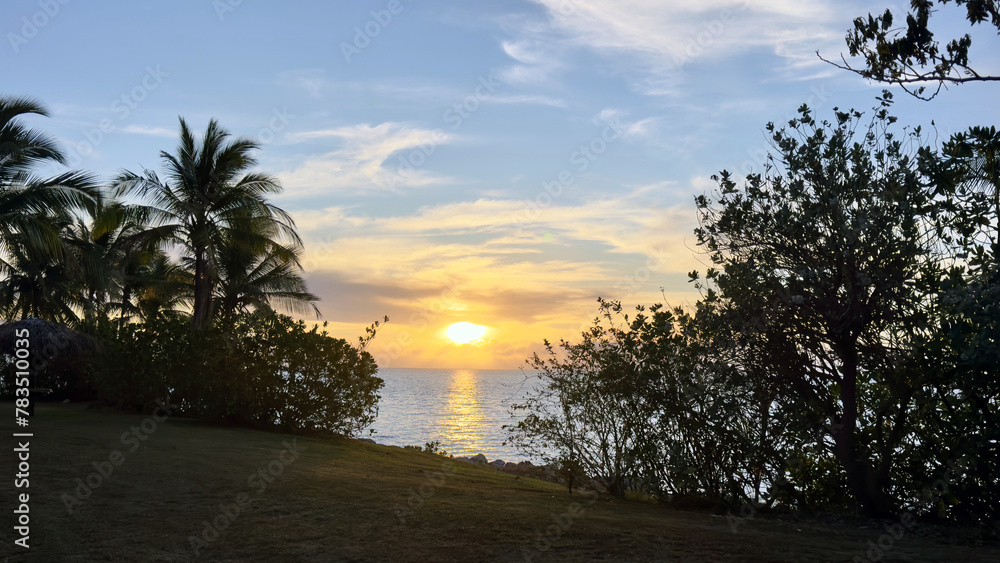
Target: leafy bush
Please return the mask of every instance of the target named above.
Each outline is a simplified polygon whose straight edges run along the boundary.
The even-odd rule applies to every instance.
[[[548,357],[534,356],[528,363],[542,381],[536,392],[521,404],[512,405],[514,413],[525,413],[517,424],[507,426],[510,442],[526,453],[557,465],[573,480],[585,474],[597,480],[613,494],[639,493],[663,500],[691,495],[709,497],[735,503],[758,500],[766,478],[772,480],[781,456],[772,449],[759,447],[762,429],[770,432],[769,401],[744,387],[726,369],[725,362],[714,360],[694,318],[678,310],[668,310],[659,305],[639,309],[631,320],[618,303],[601,301],[601,316],[578,343],[561,342],[558,349],[546,341]]]
[[[143,411],[151,410],[158,400],[175,404],[188,415],[255,426],[346,435],[356,434],[375,421],[382,380],[376,376],[377,366],[369,352],[332,337],[317,327],[307,328],[304,322],[285,316],[259,312],[239,315],[227,326],[192,331],[186,319],[162,317],[139,324],[116,325],[109,323],[100,328],[99,335],[105,344],[105,352],[90,368],[91,379],[101,398],[118,407]]]
[[[926,145],[918,127],[894,134],[890,92],[885,92],[867,126],[860,112],[835,110],[835,122],[817,121],[805,105],[785,129],[768,124],[774,150],[760,172],[738,180],[724,170],[716,178],[720,189],[696,198],[699,214],[698,241],[713,262],[701,283],[697,271],[690,275],[703,295],[692,313],[653,306],[629,318],[617,303],[601,302],[602,316],[578,343],[546,344],[548,356],[529,359],[541,382],[536,393],[513,409],[524,414],[509,438],[525,452],[555,463],[569,475],[579,470],[599,480],[614,494],[645,493],[663,499],[711,496],[731,504],[857,510],[880,518],[910,511],[922,517],[993,525],[1000,508],[1000,267],[1000,179],[997,174],[1000,137],[995,129],[972,128],[967,136],[955,136],[942,152]]]
[[[448,453],[440,447],[441,445],[440,441],[432,441],[430,442],[426,442],[423,447],[416,445],[407,445],[402,447],[405,449],[420,451],[426,453],[436,454],[447,457]]]
[[[101,322],[94,335],[102,341],[102,353],[87,366],[90,381],[101,400],[122,409],[146,412],[156,407],[156,401],[168,402],[175,399],[187,385],[187,380],[196,380],[207,372],[201,365],[205,355],[201,349],[195,349],[195,345],[205,341],[193,339],[188,322],[180,318],[160,317],[141,324],[120,323],[109,320]],[[196,374],[188,371],[193,367],[197,369]],[[185,366],[189,361],[195,366]]]
[[[32,362],[33,388],[48,390],[48,391],[32,391],[32,401],[61,401],[67,399],[73,401],[88,401],[96,398],[96,392],[88,383],[81,372],[78,359],[59,355],[52,358],[40,358]],[[14,400],[17,384],[15,357],[0,354],[0,400]]]

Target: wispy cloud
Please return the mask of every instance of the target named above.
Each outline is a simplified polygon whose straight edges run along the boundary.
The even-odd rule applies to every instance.
[[[324,92],[330,88],[332,84],[326,76],[324,69],[294,69],[282,72],[278,76],[278,83],[283,86],[286,86],[302,90],[312,97],[321,97]]]
[[[338,147],[316,156],[310,156],[292,169],[278,174],[290,197],[302,196],[334,191],[396,190],[405,187],[420,187],[453,182],[451,178],[435,174],[419,167],[438,146],[451,142],[454,137],[440,130],[423,129],[396,122],[385,122],[377,125],[363,124],[295,133],[286,137],[286,142],[293,144],[310,143],[325,145],[332,143]]]
[[[280,72],[277,79],[278,84],[301,92],[310,97],[319,98],[333,94],[347,92],[374,96],[380,99],[388,99],[412,102],[418,101],[445,102],[468,94],[461,86],[448,86],[437,81],[416,77],[381,77],[363,80],[354,80],[336,79],[328,76],[325,69],[293,69]]]
[[[506,104],[515,104],[540,105],[564,108],[568,106],[564,100],[541,95],[516,95],[502,96],[496,95],[486,99],[487,102]]]
[[[668,2],[656,0],[532,0],[545,9],[548,26],[528,26],[519,31],[515,39],[502,42],[505,52],[520,63],[507,70],[508,78],[526,82],[550,79],[554,71],[565,67],[560,55],[570,47],[588,49],[614,60],[616,72],[626,73],[636,89],[645,94],[660,95],[677,93],[680,71],[695,62],[715,60],[751,49],[769,49],[776,57],[772,70],[793,79],[806,68],[823,64],[815,56],[815,50],[834,45],[841,40],[843,20],[829,2],[818,0],[679,0]]]
[[[662,118],[656,117],[645,118],[637,121],[628,121],[626,118],[627,113],[621,110],[613,108],[606,108],[600,112],[594,120],[597,123],[611,123],[615,124],[617,134],[623,139],[647,137],[653,134],[657,124]]]
[[[683,257],[694,225],[693,211],[689,205],[651,205],[652,196],[664,189],[659,185],[654,187],[639,187],[617,198],[599,198],[576,204],[555,205],[532,211],[524,201],[489,199],[423,206],[412,214],[387,217],[367,217],[345,207],[295,211],[294,216],[298,227],[309,236],[336,240],[337,252],[328,255],[313,267],[355,272],[359,279],[373,282],[382,279],[420,279],[421,272],[448,271],[488,277],[485,286],[531,285],[540,281],[569,286],[580,283],[609,281],[607,264],[621,261],[617,256],[677,254],[666,270],[688,271],[690,259]],[[532,278],[521,281],[484,269],[509,267],[516,264],[521,268],[558,266],[558,274],[550,276],[536,272]],[[566,259],[566,250],[572,248],[580,257],[579,263]],[[565,276],[568,263],[579,270],[573,275]],[[357,272],[358,263],[366,263],[370,270]],[[472,266],[468,271],[461,267],[462,263]]]
[[[407,348],[405,358],[415,365],[432,365],[443,361],[482,362],[484,367],[516,366],[545,339],[574,338],[594,316],[596,296],[646,304],[664,299],[658,288],[666,287],[666,297],[677,305],[692,297],[684,273],[700,266],[690,249],[694,217],[692,206],[658,204],[664,185],[637,187],[616,198],[599,198],[577,203],[557,203],[525,218],[525,202],[508,199],[482,199],[424,206],[410,214],[374,218],[343,206],[292,212],[306,243],[303,263],[310,286],[327,298],[320,305],[327,312],[336,311],[339,320],[351,320],[342,336],[351,336],[377,312],[393,318],[372,353],[382,353],[382,343],[419,340],[420,345]],[[442,333],[445,326],[461,319],[491,326],[489,352],[458,356]]]
[[[171,129],[163,127],[157,127],[138,125],[129,125],[122,128],[121,131],[125,133],[138,134],[143,135],[163,137],[173,138],[178,136],[178,131],[175,129]]]
[[[515,60],[515,64],[506,67],[499,72],[500,80],[507,84],[536,86],[550,83],[556,73],[565,66],[561,61],[561,48],[558,42],[550,41],[540,29],[532,32],[530,26],[521,30],[522,32],[533,33],[534,37],[523,38],[516,41],[502,41],[502,48],[509,57]]]

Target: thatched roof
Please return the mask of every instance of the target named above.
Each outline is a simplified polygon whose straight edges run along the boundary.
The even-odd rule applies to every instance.
[[[33,317],[0,325],[0,352],[9,355],[13,354],[17,347],[17,341],[23,338],[23,328],[28,330],[29,349],[33,357],[50,360],[58,356],[78,357],[91,355],[101,350],[100,342],[91,336],[80,333],[59,324]]]

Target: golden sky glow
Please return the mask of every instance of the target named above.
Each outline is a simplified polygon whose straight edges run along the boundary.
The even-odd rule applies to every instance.
[[[7,81],[48,106],[52,116],[37,124],[66,148],[69,166],[110,180],[124,169],[157,168],[159,152],[176,148],[179,115],[200,132],[212,117],[235,135],[254,140],[260,169],[278,178],[285,190],[271,200],[292,215],[304,242],[303,271],[331,335],[355,342],[366,326],[388,314],[390,320],[368,347],[381,367],[517,368],[548,339],[578,341],[597,313],[596,297],[636,304],[692,305],[698,299],[686,272],[706,270],[709,260],[697,252],[695,197],[717,188],[711,176],[726,168],[736,179],[761,170],[770,148],[764,125],[787,123],[805,103],[826,120],[834,107],[868,110],[880,88],[822,62],[816,52],[837,61],[852,19],[865,10],[858,3],[829,0],[533,0],[526,2],[411,2],[385,26],[371,15],[385,2],[216,2],[233,8],[217,15],[202,2],[136,2],[134,10],[64,10],[53,25],[4,59]],[[1000,121],[994,88],[956,88],[934,109],[934,129],[942,138],[973,125]],[[892,113],[911,126],[931,127],[926,103],[898,95]],[[66,79],[115,53],[102,80],[87,80],[85,88],[66,89]],[[469,321],[489,328],[481,338],[460,345],[446,335],[449,325]],[[226,51],[235,37],[289,37],[286,41],[245,41],[223,66],[202,53]],[[177,43],[169,30],[194,25],[202,42]],[[1000,50],[979,51],[983,67],[1000,67]],[[37,12],[37,2],[5,2],[22,8],[14,23]],[[363,40],[367,47],[348,53],[342,47]],[[969,24],[957,16],[955,33]],[[150,36],[149,20],[161,23]]]
[[[423,207],[416,214],[375,219],[341,206],[294,213],[306,242],[303,263],[310,289],[324,298],[319,305],[330,322],[330,334],[354,341],[366,325],[386,314],[391,318],[368,348],[381,367],[434,367],[460,369],[518,369],[532,353],[543,350],[543,340],[578,339],[597,314],[596,298],[618,299],[629,306],[662,302],[665,296],[672,306],[697,300],[685,273],[701,267],[691,232],[695,221],[694,205],[663,205],[655,191],[672,191],[673,185],[658,185],[635,189],[616,198],[597,198],[587,201],[558,201],[518,224],[523,207],[516,202],[482,199],[473,202]],[[449,326],[470,321],[489,330],[464,344],[449,335]],[[684,191],[704,188],[704,181],[693,181]]]
[[[597,314],[596,297],[636,304],[692,305],[699,297],[687,280],[687,272],[706,269],[710,260],[697,252],[695,197],[717,188],[711,176],[726,168],[737,179],[761,170],[771,146],[764,125],[787,123],[805,103],[826,120],[834,107],[868,110],[881,88],[819,60],[818,52],[835,61],[845,49],[844,34],[865,3],[826,0],[533,0],[526,2],[410,2],[385,26],[371,16],[384,2],[218,2],[234,9],[217,14],[203,2],[134,2],[122,10],[66,9],[49,27],[4,59],[7,82],[50,108],[51,116],[36,124],[66,149],[69,166],[110,180],[124,169],[158,168],[158,154],[177,147],[179,115],[200,132],[212,117],[235,135],[256,141],[259,169],[278,178],[285,190],[270,199],[293,216],[305,247],[302,264],[310,293],[316,294],[330,334],[356,342],[366,326],[388,314],[390,320],[368,347],[382,367],[517,368],[547,340],[576,340]],[[995,88],[967,88],[949,90],[947,102],[935,105],[933,128],[942,139],[969,126],[1000,121]],[[900,94],[892,110],[902,123],[931,128],[927,104]],[[489,328],[482,338],[460,345],[446,335],[449,325],[469,321]],[[66,88],[66,76],[75,76],[114,53],[101,80],[85,80],[85,88]],[[227,51],[234,37],[288,37],[285,41],[242,41],[239,52],[220,65],[202,53]],[[13,23],[38,13],[37,2],[8,2]],[[174,42],[170,30],[191,25],[203,42]],[[1000,68],[1000,49],[978,51],[983,67]],[[962,34],[969,24],[959,16],[948,24]],[[363,40],[367,47],[347,54],[342,47]],[[155,30],[135,22],[160,21]]]
[[[481,339],[486,332],[487,327],[466,322],[459,322],[449,326],[446,332],[449,338],[457,344],[467,344]]]

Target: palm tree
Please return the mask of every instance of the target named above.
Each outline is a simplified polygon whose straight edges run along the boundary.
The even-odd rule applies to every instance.
[[[75,268],[73,274],[80,282],[85,322],[91,324],[99,318],[108,318],[114,310],[123,322],[131,315],[140,311],[133,301],[137,294],[136,283],[147,283],[145,266],[158,258],[165,229],[148,226],[148,208],[112,200],[100,203],[92,209],[87,220],[80,217],[65,231],[64,238],[67,248],[67,264]]]
[[[143,263],[127,280],[126,286],[130,295],[134,296],[134,307],[145,321],[161,315],[182,315],[180,307],[185,304],[190,304],[193,284],[193,276],[179,264],[175,262],[162,250],[156,250],[148,261]]]
[[[36,101],[29,98],[0,97],[0,276],[16,274],[17,270],[12,260],[25,260],[31,257],[47,262],[62,255],[63,248],[59,227],[51,220],[65,216],[77,209],[93,207],[101,198],[101,193],[92,175],[82,172],[72,171],[47,179],[39,178],[31,172],[35,166],[49,164],[66,164],[66,160],[53,139],[22,124],[19,117],[31,114],[47,116],[46,110]]]
[[[183,118],[180,118],[180,143],[175,154],[160,152],[166,170],[164,181],[154,171],[146,170],[141,174],[125,171],[114,181],[115,196],[138,196],[147,201],[150,220],[158,226],[165,239],[180,245],[193,267],[194,285],[192,325],[195,330],[206,325],[212,317],[213,301],[220,278],[220,260],[225,248],[236,243],[250,253],[261,253],[276,247],[301,248],[301,242],[294,228],[294,222],[285,211],[268,202],[267,195],[280,192],[281,186],[272,176],[258,172],[247,172],[258,163],[251,154],[259,145],[248,138],[233,138],[212,118],[199,145]]]
[[[82,306],[77,282],[63,257],[55,256],[44,246],[38,244],[30,235],[16,233],[5,237],[5,265],[10,271],[0,282],[0,315],[8,319],[24,319],[35,317],[67,325],[76,325],[79,321],[76,311]]]
[[[122,279],[118,267],[126,254],[119,249],[121,237],[117,241],[108,234],[99,232],[101,222],[106,221],[107,207],[100,201],[91,211],[89,218],[58,212],[38,217],[46,227],[58,233],[60,246],[56,255],[28,235],[19,233],[7,239],[7,262],[12,271],[0,283],[0,302],[9,317],[38,317],[73,326],[93,326],[99,317],[106,317],[113,307],[114,299],[121,293]]]
[[[299,313],[313,312],[318,318],[321,314],[314,303],[320,299],[308,291],[301,275],[299,261],[300,249],[287,246],[274,246],[260,253],[251,252],[243,245],[232,241],[223,247],[219,262],[220,282],[216,289],[216,299],[219,304],[220,317],[251,309],[260,310],[271,310],[274,304],[288,311]]]
[[[76,216],[73,221],[63,228],[64,259],[59,262],[65,271],[65,278],[75,285],[74,290],[82,315],[82,324],[92,326],[99,317],[107,317],[112,301],[121,291],[121,277],[116,268],[117,256],[114,248],[109,246],[109,236],[99,236],[94,227],[94,214],[88,220]],[[96,214],[104,213],[102,205],[96,210]]]

